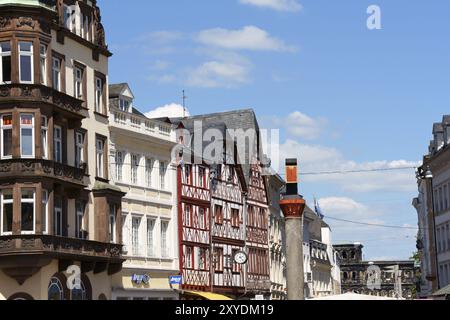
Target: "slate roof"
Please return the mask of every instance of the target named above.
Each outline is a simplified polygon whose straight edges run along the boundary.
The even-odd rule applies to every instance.
[[[122,92],[122,91],[128,87],[129,87],[127,83],[121,83],[117,84],[110,84],[109,87],[109,98],[112,98],[119,97],[119,96]]]
[[[241,109],[243,110],[238,110],[216,113],[207,114],[187,117],[185,118],[171,118],[172,123],[178,125],[182,123],[187,130],[192,130],[194,121],[203,121],[203,129],[205,130],[212,127],[220,127],[220,124],[225,124],[225,129],[230,129],[235,130],[242,129],[246,131],[253,128],[259,135],[259,130],[260,130],[255,113],[252,109]],[[250,159],[241,160],[244,175],[247,185],[250,177]],[[258,150],[262,150],[260,138],[259,143]],[[238,155],[241,159],[247,155]]]

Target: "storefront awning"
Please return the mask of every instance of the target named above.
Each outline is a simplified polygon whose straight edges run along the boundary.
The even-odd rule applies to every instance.
[[[232,299],[226,296],[209,292],[191,291],[180,291],[180,293],[185,294],[197,296],[204,298],[207,300],[225,301],[232,300]]]

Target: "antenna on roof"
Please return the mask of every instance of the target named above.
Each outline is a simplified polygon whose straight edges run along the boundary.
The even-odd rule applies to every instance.
[[[188,98],[185,94],[185,90],[183,90],[182,93],[183,109],[183,119],[186,115],[186,99]]]

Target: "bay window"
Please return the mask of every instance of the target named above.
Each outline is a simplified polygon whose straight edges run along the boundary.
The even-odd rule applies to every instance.
[[[56,91],[61,91],[61,69],[62,61],[60,58],[54,57],[53,56],[52,63],[52,82],[53,89],[58,90]]]
[[[19,42],[19,65],[20,83],[33,83],[33,46],[32,42]]]
[[[109,222],[109,223],[110,243],[115,243],[117,242],[116,231],[116,216],[117,212],[116,209],[117,209],[116,205],[110,205]]]
[[[103,81],[101,78],[97,77],[95,77],[95,111],[98,113],[104,113],[103,102]]]
[[[56,199],[55,201],[54,214],[54,235],[57,236],[62,236],[63,234],[63,229],[62,214],[63,216],[62,209],[62,200],[60,199]]]
[[[84,228],[83,219],[84,221],[85,203],[82,201],[77,201],[76,204],[76,224],[75,226],[76,238],[81,239],[85,239]]]
[[[13,190],[11,189],[2,190],[1,195],[1,234],[4,235],[8,235],[12,234],[13,228]]]
[[[1,58],[0,65],[0,83],[3,84],[11,83],[11,67],[12,63],[11,58],[11,46],[10,42],[1,42],[0,45],[0,60]]]
[[[123,152],[117,150],[115,159],[116,165],[115,163],[116,173],[116,181],[118,182],[122,182],[123,180],[123,166],[124,156]]]
[[[54,161],[60,163],[62,163],[62,128],[58,126],[55,126],[54,129]]]
[[[12,157],[12,137],[13,133],[12,126],[12,115],[10,114],[8,115],[3,115],[1,121],[1,155],[2,159],[7,159]]]
[[[47,46],[43,45],[40,45],[40,83],[43,85],[47,85]]]
[[[21,230],[22,234],[31,234],[35,232],[35,189],[22,189],[21,198]]]
[[[48,191],[46,190],[42,190],[42,203],[41,210],[42,208],[41,221],[41,230],[43,234],[47,234],[48,232]]]
[[[34,137],[34,115],[30,114],[20,114],[20,138],[21,154],[22,158],[33,158],[35,154]]]
[[[75,165],[77,168],[81,168],[81,167],[84,162],[84,144],[85,136],[83,132],[75,132]]]
[[[41,138],[42,158],[44,159],[48,159],[48,119],[46,116],[42,116],[41,119]]]

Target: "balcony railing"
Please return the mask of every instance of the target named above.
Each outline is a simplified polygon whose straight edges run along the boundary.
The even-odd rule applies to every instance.
[[[30,253],[34,254],[39,253],[54,255],[60,257],[73,257],[77,256],[81,260],[89,260],[91,261],[109,259],[122,259],[122,245],[116,244],[98,242],[79,239],[69,238],[47,235],[14,235],[12,236],[0,236],[0,255],[21,254],[19,255]],[[82,259],[80,256],[86,257]]]
[[[75,114],[79,117],[85,117],[81,115],[83,101],[70,96],[62,92],[53,89],[53,88],[41,85],[31,84],[6,84],[0,86],[0,102],[7,102],[11,100],[40,102],[52,104],[58,108],[72,114]]]
[[[0,161],[0,178],[7,178],[15,176],[44,176],[61,180],[71,183],[85,186],[84,180],[86,168],[78,168],[48,160],[36,159],[9,159]]]
[[[116,108],[111,108],[111,112],[113,115],[114,123],[112,123],[112,126],[122,127],[142,134],[154,136],[160,138],[164,140],[175,141],[175,136],[173,131],[171,125],[163,122],[157,121],[140,116],[127,112],[122,111]]]

